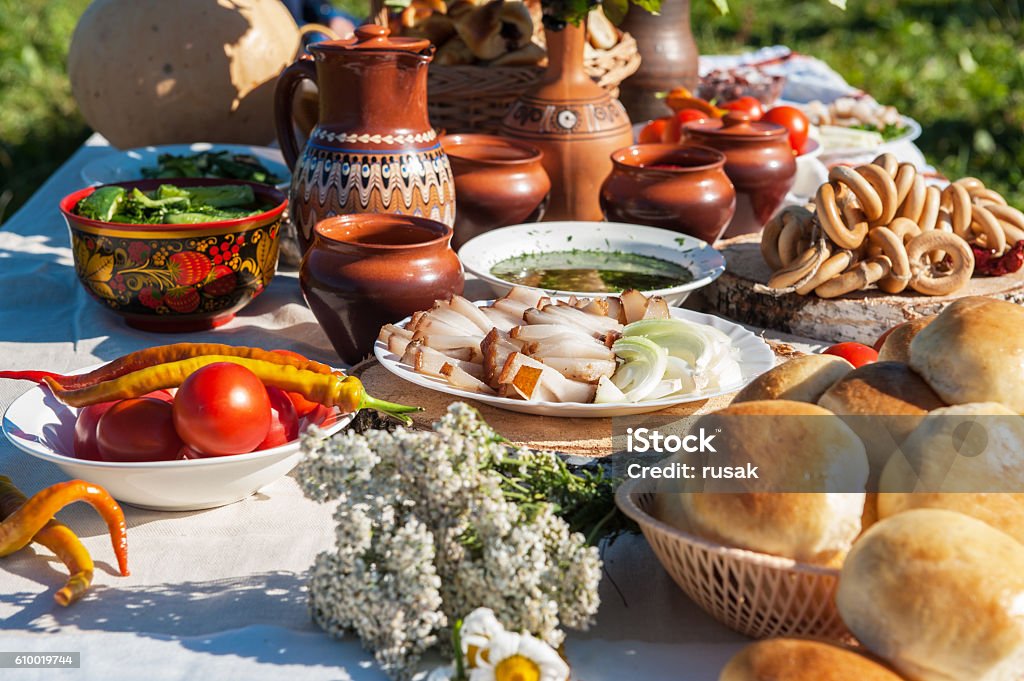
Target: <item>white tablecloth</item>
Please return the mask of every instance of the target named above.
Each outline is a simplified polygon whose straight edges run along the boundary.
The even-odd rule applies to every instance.
[[[0,679],[148,680],[179,679],[352,679],[370,681],[384,678],[355,640],[339,642],[324,635],[310,622],[305,605],[305,573],[316,553],[329,547],[334,533],[329,508],[304,499],[293,478],[283,478],[245,501],[217,509],[192,513],[162,513],[126,507],[132,576],[117,577],[105,527],[84,503],[69,507],[58,516],[77,532],[97,562],[96,582],[86,598],[68,609],[55,605],[52,595],[64,580],[64,567],[43,548],[30,548],[0,560],[0,651],[82,652],[81,670],[0,670]],[[57,209],[58,199],[83,185],[80,173],[83,164],[111,150],[94,135],[0,231],[0,368],[63,371],[111,360],[127,352],[181,338],[134,331],[89,299],[75,277],[66,228]],[[608,576],[602,586],[603,604],[595,630],[572,636],[566,650],[578,678],[587,680],[714,681],[724,661],[742,645],[744,639],[715,623],[687,600],[662,570],[642,538],[632,537],[619,540],[606,555]],[[294,273],[280,273],[259,299],[221,329],[190,336],[190,340],[216,339],[227,343],[289,348],[323,361],[338,362],[327,340],[302,301]],[[0,472],[29,494],[64,477],[56,467],[29,457],[0,441]],[[30,384],[0,380],[0,411]]]

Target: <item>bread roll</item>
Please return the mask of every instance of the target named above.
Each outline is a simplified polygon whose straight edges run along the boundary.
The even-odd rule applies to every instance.
[[[871,470],[868,489],[875,491],[883,469],[893,452],[918,425],[929,411],[945,406],[931,388],[905,364],[896,362],[876,362],[852,370],[831,386],[818,401],[819,405],[843,418],[864,443]]]
[[[914,508],[923,507],[955,510],[983,521],[1024,543],[1024,419],[996,402],[953,406],[932,411],[905,441],[899,452],[891,457],[882,474],[878,504],[879,516],[883,518]]]
[[[909,347],[912,340],[918,333],[935,319],[937,315],[928,315],[898,325],[894,327],[879,350],[879,361],[894,361],[908,363],[909,357]]]
[[[921,375],[948,405],[978,402],[999,402],[1018,413],[1024,412],[1024,308],[1013,303],[987,298],[973,297],[959,300],[946,307],[935,320],[916,335],[910,345],[910,366]]]
[[[729,661],[720,674],[719,681],[905,681],[902,677],[883,665],[848,649],[815,640],[778,638],[755,642],[747,646]]]
[[[783,400],[738,403],[697,420],[691,432],[715,433],[715,453],[708,454],[703,465],[743,467],[748,463],[758,467],[758,479],[739,480],[693,479],[661,485],[655,498],[654,515],[665,523],[722,544],[818,564],[838,564],[860,531],[869,466],[860,440],[838,417],[815,405]],[[669,458],[669,463],[682,460],[695,464],[693,454]]]
[[[869,529],[850,551],[841,573],[836,600],[842,620],[865,647],[889,661],[899,672],[916,681],[1021,681],[1024,663],[1024,545],[979,520],[951,511],[919,508],[887,518]]]
[[[501,34],[502,23],[500,18],[505,0],[493,0],[486,4],[471,11],[460,15],[455,20],[455,27],[459,36],[467,46],[474,56],[483,60],[495,59],[507,51],[505,40]]]
[[[837,356],[823,355],[804,355],[790,360],[757,377],[737,394],[733,403],[777,399],[816,403],[828,388],[854,368],[849,362]]]
[[[490,63],[490,65],[497,66],[511,66],[532,65],[536,64],[546,57],[546,51],[537,44],[530,42],[524,47],[512,52],[508,52]]]
[[[446,42],[439,48],[434,62],[441,65],[466,65],[474,63],[475,59],[473,54],[460,37],[454,36]]]
[[[503,5],[499,17],[502,24],[500,33],[506,42],[505,49],[509,52],[514,52],[530,45],[534,30],[533,21],[529,10],[523,1],[516,0],[508,0]]]
[[[613,23],[609,20],[600,5],[589,12],[587,20],[587,34],[590,45],[597,49],[608,50],[614,47],[619,42],[618,31]]]

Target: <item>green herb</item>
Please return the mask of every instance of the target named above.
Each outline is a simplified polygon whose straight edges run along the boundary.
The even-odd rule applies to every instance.
[[[157,166],[142,168],[143,177],[153,179],[176,178],[222,178],[237,179],[267,184],[278,184],[283,180],[269,171],[255,156],[246,154],[234,154],[227,151],[211,152],[207,151],[185,156],[162,154],[158,157]]]
[[[182,187],[166,184],[148,193],[134,187],[129,193],[125,188],[117,186],[101,187],[79,202],[73,211],[77,214],[88,218],[123,224],[188,224],[237,219],[258,214],[267,208],[258,204],[252,187],[248,185],[234,185],[191,187]]]
[[[876,125],[867,123],[857,125],[849,126],[853,129],[862,130],[870,132],[876,132],[882,135],[883,139],[887,141],[898,138],[906,134],[908,129],[905,125],[887,124],[884,128],[880,128]]]

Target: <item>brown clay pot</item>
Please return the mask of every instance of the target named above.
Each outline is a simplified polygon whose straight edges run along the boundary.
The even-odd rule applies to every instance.
[[[543,216],[547,205],[551,183],[542,164],[542,152],[532,145],[492,135],[476,134],[455,134],[441,137],[441,144],[450,159],[458,198],[452,247],[457,250],[468,240],[482,233],[503,226],[539,221]]]
[[[502,135],[525,141],[539,148],[544,154],[542,162],[551,182],[551,197],[544,220],[600,220],[599,188],[611,169],[610,154],[617,149],[629,145],[633,138],[630,121],[622,105],[589,77],[584,70],[583,59],[586,30],[585,25],[575,26],[570,24],[560,31],[546,30],[549,63],[541,82],[536,88],[513,103],[502,122]]]
[[[605,217],[608,221],[650,225],[693,236],[712,244],[719,238],[732,218],[736,208],[736,195],[732,184],[724,172],[725,156],[716,150],[698,146],[682,147],[672,144],[644,144],[621,149],[612,154],[613,170],[602,186],[600,198]]]
[[[354,364],[370,353],[381,326],[400,320],[416,311],[429,309],[435,301],[463,292],[463,266],[450,246],[452,228],[438,222],[413,216],[382,214],[353,214],[324,219],[315,226],[312,242],[304,257],[300,270],[300,285],[306,301],[341,358],[347,363]]]
[[[721,121],[714,119],[684,126],[685,142],[714,148],[724,153],[726,158],[725,171],[735,187],[737,198],[736,214],[723,235],[727,238],[760,231],[781,205],[795,179],[796,163],[786,128],[772,123],[753,121],[746,113],[730,112]]]
[[[642,62],[636,73],[624,81],[620,88],[620,98],[632,120],[643,121],[668,115],[670,111],[659,94],[680,86],[695,92],[699,83],[698,62],[699,58],[698,49],[691,30],[690,0],[664,0],[657,15],[631,4],[621,28],[635,37]]]
[[[427,117],[427,70],[436,49],[426,39],[390,36],[386,26],[367,25],[359,27],[352,38],[314,43],[309,48],[313,59],[301,58],[283,71],[275,88],[275,117],[282,154],[293,172],[289,209],[303,251],[310,246],[314,225],[323,218],[339,214],[366,213],[393,213],[425,216],[450,225],[454,223],[455,199],[450,164]],[[293,122],[295,92],[310,80],[319,91],[318,120],[303,148],[299,147]]]

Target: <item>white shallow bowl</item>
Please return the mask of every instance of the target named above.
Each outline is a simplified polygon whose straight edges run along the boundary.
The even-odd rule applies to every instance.
[[[648,226],[609,222],[564,221],[516,225],[493,230],[475,237],[462,246],[458,254],[466,270],[488,283],[497,296],[503,296],[515,285],[491,274],[491,268],[503,260],[525,254],[574,250],[617,251],[662,259],[681,265],[693,273],[693,280],[683,285],[664,289],[644,291],[648,295],[660,295],[672,306],[680,305],[691,292],[709,284],[725,271],[725,260],[719,252],[700,239],[668,230]],[[543,289],[550,295],[602,298],[619,294],[568,291]]]
[[[82,460],[73,456],[73,432],[77,410],[60,403],[47,388],[35,386],[15,400],[3,415],[2,429],[9,441],[23,451],[37,458],[57,465],[66,475],[102,486],[118,501],[142,508],[166,511],[191,511],[226,505],[240,500],[289,473],[299,461],[300,453],[298,441],[267,450],[240,455],[176,461],[127,463]],[[350,414],[332,420],[324,429],[331,433],[337,432],[353,419]]]
[[[192,155],[206,151],[227,151],[233,154],[244,154],[254,156],[273,174],[283,179],[277,186],[287,192],[289,187],[291,174],[280,150],[275,148],[261,146],[201,143],[152,146],[114,152],[100,157],[86,164],[81,171],[82,178],[87,184],[95,185],[143,179],[142,168],[157,166],[159,155],[166,154],[181,156]]]
[[[606,418],[654,412],[671,406],[704,400],[737,391],[761,374],[775,366],[775,355],[765,341],[739,325],[715,316],[678,308],[670,308],[672,317],[707,325],[724,332],[738,351],[742,380],[736,384],[717,389],[647,401],[594,404],[595,403],[528,401],[483,394],[457,388],[444,380],[415,372],[413,368],[401,362],[401,358],[388,350],[386,343],[379,340],[374,345],[375,356],[386,369],[401,378],[419,386],[449,394],[461,399],[469,399],[511,411],[535,415],[586,418]],[[403,327],[412,317],[408,317],[397,324]],[[480,307],[493,301],[481,301],[474,303]]]

